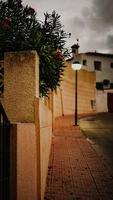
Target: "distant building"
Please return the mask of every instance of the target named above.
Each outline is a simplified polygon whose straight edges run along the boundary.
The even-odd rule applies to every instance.
[[[103,53],[93,52],[79,53],[79,46],[78,44],[71,46],[72,50],[72,58],[70,59],[69,60],[74,63],[74,62],[79,61],[82,65],[82,69],[94,72],[95,70],[96,76],[96,86],[95,84],[96,92],[96,111],[99,112],[113,111],[113,54]]]

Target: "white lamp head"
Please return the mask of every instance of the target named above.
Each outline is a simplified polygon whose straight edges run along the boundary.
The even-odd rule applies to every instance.
[[[82,66],[80,62],[76,61],[73,63],[72,64],[72,69],[75,70],[80,70]]]

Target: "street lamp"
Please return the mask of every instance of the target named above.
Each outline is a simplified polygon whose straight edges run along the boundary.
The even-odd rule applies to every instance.
[[[76,79],[78,79],[77,74],[78,70],[80,70],[82,66],[78,61],[76,61],[72,64],[72,68],[75,72],[75,109],[74,122],[74,126],[77,126],[77,123],[78,119],[77,121],[78,116],[77,109],[77,84],[78,80]]]

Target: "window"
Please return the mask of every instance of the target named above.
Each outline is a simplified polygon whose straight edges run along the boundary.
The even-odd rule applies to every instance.
[[[103,83],[101,82],[96,82],[96,89],[99,90],[103,90]]]
[[[91,100],[91,106],[92,110],[94,110],[95,112],[96,106],[96,100]]]
[[[99,61],[94,61],[94,66],[95,70],[97,70],[101,71],[101,62]]]
[[[106,89],[110,88],[110,80],[106,79],[104,79],[103,82],[103,88]]]
[[[113,89],[113,83],[110,83],[110,88]]]
[[[110,67],[113,68],[113,63],[112,64],[111,62]]]
[[[104,79],[103,82],[104,85],[108,86],[110,83],[111,82],[107,79]]]
[[[87,60],[84,59],[83,61],[83,65],[87,65]]]

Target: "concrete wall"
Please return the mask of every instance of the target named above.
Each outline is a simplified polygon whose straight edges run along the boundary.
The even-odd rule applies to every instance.
[[[33,123],[18,123],[17,126],[17,200],[28,200],[35,199],[37,200],[39,196],[38,182],[39,174],[37,167],[37,162],[39,162],[39,160],[37,160],[37,148],[36,139],[35,124]]]
[[[49,155],[51,146],[52,130],[52,115],[51,110],[48,109],[40,99],[39,103],[40,115],[40,146],[41,162],[40,160],[41,168],[41,198],[44,199],[44,196],[46,180],[48,169]]]
[[[15,168],[15,173],[11,172],[12,176],[16,173],[17,180],[15,177],[11,177],[12,180],[16,180],[14,187],[17,192],[18,193],[12,196],[12,200],[16,200],[15,198],[17,195],[17,200],[43,200],[44,196],[45,186],[48,167],[49,156],[51,144],[52,126],[52,113],[50,109],[39,99],[39,57],[35,51],[27,51],[23,52],[14,52],[5,54],[4,67],[4,94],[1,99],[7,114],[12,124],[14,123],[16,127],[15,132],[11,137],[11,144],[14,144],[14,141],[16,141],[16,147],[12,145],[11,151],[12,152],[11,158],[13,158],[14,151],[17,152],[15,156],[16,163],[14,168],[12,165],[11,169]],[[13,192],[13,185],[11,189]],[[11,163],[14,163],[12,160]]]
[[[4,72],[3,74],[4,68],[4,64],[3,60],[0,60],[0,97],[3,97],[3,93],[4,85]]]
[[[72,69],[71,67],[71,63],[69,64],[67,64],[64,75],[63,80],[61,84],[61,90],[60,88],[58,89],[56,94],[54,94],[54,117],[60,116],[64,114],[65,115],[70,115],[74,114],[75,104],[75,73]],[[95,100],[96,96],[95,98],[95,72],[89,72],[84,70],[80,70],[79,72],[78,70],[78,90],[77,94],[78,98],[78,113],[90,113],[94,111],[94,110],[91,105],[91,100]]]
[[[40,105],[39,106],[39,122],[36,118],[38,118],[36,115],[35,117],[36,123],[18,123],[17,126],[17,200],[32,200],[30,199],[36,200],[40,199],[43,200],[44,198],[44,194],[45,190],[47,173],[48,169],[49,156],[51,144],[52,126],[52,117],[51,112],[40,100],[38,104],[38,99],[35,99],[35,109],[38,109],[37,105]],[[39,123],[38,126],[36,124]]]

